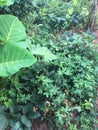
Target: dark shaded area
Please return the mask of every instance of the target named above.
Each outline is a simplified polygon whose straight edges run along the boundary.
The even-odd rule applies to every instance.
[[[49,122],[38,120],[38,119],[33,122],[32,130],[50,130],[48,123]]]

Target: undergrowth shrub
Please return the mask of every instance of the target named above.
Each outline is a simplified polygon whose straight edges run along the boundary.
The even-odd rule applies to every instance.
[[[78,34],[78,35],[69,31],[64,33],[64,30],[76,27],[82,28],[86,28],[91,17],[92,8],[88,8],[93,6],[93,0],[77,1],[79,0],[65,1],[67,2],[56,0],[47,1],[35,0],[34,1],[16,0],[13,6],[0,8],[0,13],[8,13],[13,14],[19,17],[25,25],[31,40],[31,44],[36,45],[45,46],[51,50],[57,57],[57,59],[48,62],[40,55],[35,56],[37,60],[36,64],[28,68],[22,69],[17,73],[7,78],[0,78],[0,128],[4,129],[9,128],[12,130],[31,130],[32,122],[38,117],[41,121],[45,120],[49,123],[51,130],[78,130],[80,127],[80,130],[92,130],[96,129],[95,123],[96,121],[95,101],[96,95],[96,88],[98,84],[98,75],[97,71],[98,61],[97,54],[92,45],[90,44],[93,38],[92,34],[86,33]],[[27,48],[32,52],[32,46]]]
[[[20,128],[24,130],[28,128],[28,130],[31,129],[31,121],[38,117],[42,120],[47,120],[51,124],[50,128],[54,130],[60,130],[64,129],[71,130],[78,130],[79,126],[81,130],[87,130],[87,129],[91,130],[95,129],[94,123],[96,116],[96,112],[94,108],[95,107],[96,87],[98,85],[97,76],[97,68],[98,62],[96,52],[94,51],[90,42],[92,39],[91,35],[85,33],[81,35],[74,34],[71,32],[67,32],[62,34],[56,34],[55,39],[51,39],[51,43],[49,40],[46,45],[53,53],[57,55],[58,58],[56,60],[49,62],[45,62],[44,59],[39,56],[37,58],[38,62],[28,69],[23,69],[12,77],[6,79],[1,79],[0,82],[1,89],[0,94],[0,104],[5,104],[5,107],[0,109],[2,115],[5,120],[6,126],[10,126],[12,130]]]
[[[49,32],[54,32],[58,30],[62,30],[69,29],[75,28],[74,27],[83,29],[84,28],[88,28],[88,26],[90,26],[93,16],[94,5],[94,1],[92,0],[84,0],[86,1],[79,0],[65,1],[65,2],[61,0],[25,0],[15,0],[14,5],[12,5],[8,7],[4,7],[0,8],[0,13],[9,13],[14,15],[20,18],[24,23],[27,28],[27,30],[31,28],[32,31],[33,27],[33,24],[36,24],[40,26],[42,28],[40,29],[46,30]]]

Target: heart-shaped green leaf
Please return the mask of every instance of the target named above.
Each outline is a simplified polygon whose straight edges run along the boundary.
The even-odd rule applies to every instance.
[[[52,53],[51,52],[48,48],[44,47],[42,47],[39,45],[35,45],[29,44],[28,48],[29,48],[33,55],[38,56],[42,56],[46,62],[47,61],[55,60],[57,57]]]
[[[17,17],[10,15],[0,15],[0,39],[2,42],[3,43],[13,43],[14,45],[14,42],[18,42],[25,41],[26,40],[26,36],[25,29],[22,23],[19,21]]]
[[[0,76],[9,76],[17,72],[20,68],[24,67],[28,67],[34,63],[35,61],[35,59],[33,55],[27,50],[23,48],[21,48],[18,46],[11,44],[6,44],[5,46],[1,45],[0,46]]]
[[[30,119],[28,119],[24,114],[21,118],[22,123],[26,125],[27,127],[31,127],[32,124]]]

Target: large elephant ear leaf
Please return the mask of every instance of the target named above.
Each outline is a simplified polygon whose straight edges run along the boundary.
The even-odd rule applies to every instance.
[[[40,45],[35,45],[29,44],[28,47],[30,51],[31,51],[33,55],[38,56],[42,56],[45,61],[51,61],[57,59],[56,55],[53,54],[49,49],[45,47],[41,47]]]
[[[7,44],[4,46],[0,45],[0,76],[4,77],[9,76],[10,76],[18,71],[19,71],[20,68],[24,67],[28,67],[34,63],[35,61],[35,59],[33,55],[27,50],[18,46],[11,44]]]
[[[25,41],[26,39],[26,37],[25,28],[21,22],[17,17],[10,15],[0,15],[0,41],[3,43],[11,43]]]

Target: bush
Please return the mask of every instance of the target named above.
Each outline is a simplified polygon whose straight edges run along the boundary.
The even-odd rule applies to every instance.
[[[96,129],[95,122],[96,116],[95,105],[96,91],[96,87],[98,84],[98,68],[97,70],[98,62],[98,57],[96,52],[91,44],[93,36],[89,33],[76,34],[70,31],[65,31],[65,30],[76,27],[83,28],[87,27],[87,24],[90,17],[90,12],[89,7],[94,4],[91,0],[88,5],[88,0],[81,2],[74,0],[71,1],[69,0],[65,2],[63,1],[54,1],[56,0],[46,1],[37,0],[31,1],[25,1],[17,0],[13,6],[1,8],[1,13],[9,13],[13,14],[17,16],[22,20],[25,25],[31,40],[31,44],[28,38],[27,43],[28,41],[27,49],[33,53],[37,60],[36,64],[28,68],[22,69],[14,75],[7,78],[0,78],[0,88],[1,86],[0,95],[0,128],[4,129],[8,128],[12,130],[31,130],[32,122],[37,118],[42,121],[45,120],[49,123],[52,130],[61,130],[65,129],[72,130],[78,130],[79,127],[82,130],[91,130]],[[50,55],[50,51],[44,47],[48,48],[54,53]],[[55,54],[58,57],[55,60]],[[45,55],[47,57],[45,60]]]
[[[78,126],[80,126],[81,130],[85,130],[89,129],[91,130],[94,128],[95,114],[94,104],[95,104],[96,87],[98,83],[97,78],[96,66],[98,65],[98,61],[96,56],[96,52],[93,49],[89,42],[90,42],[92,38],[90,34],[85,33],[81,36],[70,32],[66,32],[61,35],[57,36],[55,40],[50,43],[47,43],[47,45],[51,50],[53,52],[57,55],[57,59],[51,62],[45,62],[42,58],[38,58],[38,62],[34,65],[28,69],[24,69],[15,75],[10,78],[5,83],[2,78],[0,87],[3,83],[4,87],[1,90],[1,104],[5,104],[7,108],[6,112],[10,115],[10,120],[14,118],[13,122],[9,122],[9,124],[12,129],[19,123],[21,128],[25,129],[31,127],[30,121],[38,117],[51,123],[52,121],[55,122],[50,125],[54,129],[54,124],[59,130],[65,128],[69,130],[77,130]],[[29,126],[25,126],[27,122],[29,122]],[[8,113],[9,109],[10,113]],[[29,112],[28,110],[29,107]]]
[[[30,0],[24,1],[26,0],[15,0],[14,5],[12,5],[8,7],[4,7],[0,9],[0,13],[9,13],[19,17],[19,19],[20,19],[24,22],[25,26],[29,29],[29,28],[33,29],[33,24],[37,24],[37,25],[41,26],[41,29],[48,30],[48,32],[54,32],[58,30],[62,30],[69,29],[75,28],[74,27],[83,29],[84,28],[88,28],[88,27],[91,23],[91,22],[93,15],[94,4],[93,0],[78,1],[78,0],[67,1],[65,2],[61,0],[62,1],[56,0],[46,0],[48,1],[34,0],[35,1]]]

